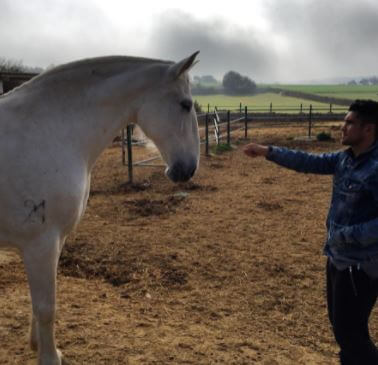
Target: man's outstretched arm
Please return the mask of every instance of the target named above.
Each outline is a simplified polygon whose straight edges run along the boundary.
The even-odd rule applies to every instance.
[[[245,146],[244,151],[245,154],[250,157],[264,157],[273,162],[281,166],[303,173],[328,174],[333,174],[341,153],[342,152],[333,152],[329,153],[315,154],[297,150],[290,149],[282,147],[261,145],[261,144],[252,143]]]

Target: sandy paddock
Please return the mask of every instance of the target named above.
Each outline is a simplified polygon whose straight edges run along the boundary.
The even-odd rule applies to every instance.
[[[325,302],[323,242],[325,234],[324,224],[330,197],[331,177],[299,174],[278,167],[262,159],[249,159],[242,154],[243,139],[233,137],[234,151],[202,158],[198,173],[190,183],[175,185],[165,178],[162,167],[136,167],[134,187],[127,185],[127,170],[121,163],[120,146],[110,146],[97,163],[93,174],[92,189],[86,214],[77,231],[70,236],[64,249],[59,267],[58,310],[56,325],[57,341],[69,364],[189,364],[198,365],[219,364],[236,365],[249,364],[282,365],[304,364],[337,365],[336,348],[328,323]],[[0,364],[35,364],[35,355],[29,350],[27,337],[31,303],[21,260],[13,253],[2,253],[0,261]],[[250,131],[250,139],[319,152],[341,148],[338,142],[299,142],[294,138],[306,134],[306,128],[286,127],[257,128]],[[151,152],[139,146],[135,151],[135,158],[144,158]],[[329,124],[313,131],[329,131],[338,139],[336,128]],[[373,313],[371,327],[377,341],[378,315]]]

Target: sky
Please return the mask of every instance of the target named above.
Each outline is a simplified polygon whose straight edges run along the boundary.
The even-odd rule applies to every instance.
[[[192,0],[188,1],[162,0],[0,0],[0,58],[20,62],[27,66],[43,68],[85,58],[109,55],[128,55],[178,61],[199,50],[199,62],[191,71],[192,76],[212,75],[221,81],[225,73],[232,70],[249,77],[258,82],[272,82],[291,83],[378,75],[378,0],[243,0],[221,1]]]

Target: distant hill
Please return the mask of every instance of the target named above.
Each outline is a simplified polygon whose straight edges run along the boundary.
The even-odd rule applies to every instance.
[[[365,79],[369,79],[375,76],[357,76],[351,77],[347,76],[345,77],[341,77],[327,78],[308,80],[302,80],[297,82],[293,82],[296,84],[313,85],[332,85],[347,84],[352,81],[356,81],[358,84],[361,80]]]

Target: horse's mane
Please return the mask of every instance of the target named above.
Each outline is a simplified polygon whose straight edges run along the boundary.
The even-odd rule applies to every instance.
[[[152,64],[163,64],[168,65],[174,62],[156,59],[128,56],[102,56],[104,57],[89,58],[76,61],[57,66],[40,74],[16,88],[0,97],[6,96],[16,91],[30,86],[34,86],[51,81],[61,80],[66,78],[69,79],[73,76],[77,79],[83,78],[88,78],[88,74],[106,77],[112,76],[125,71]]]
[[[155,63],[164,63],[168,64],[173,62],[156,59],[145,58],[129,56],[105,56],[103,57],[91,58],[79,60],[58,66],[40,75],[44,77],[55,75],[63,72],[70,71],[84,71],[88,69],[95,70],[100,72],[105,71],[111,72],[113,70],[116,74],[120,67],[123,69],[130,67],[139,65],[143,65]]]

